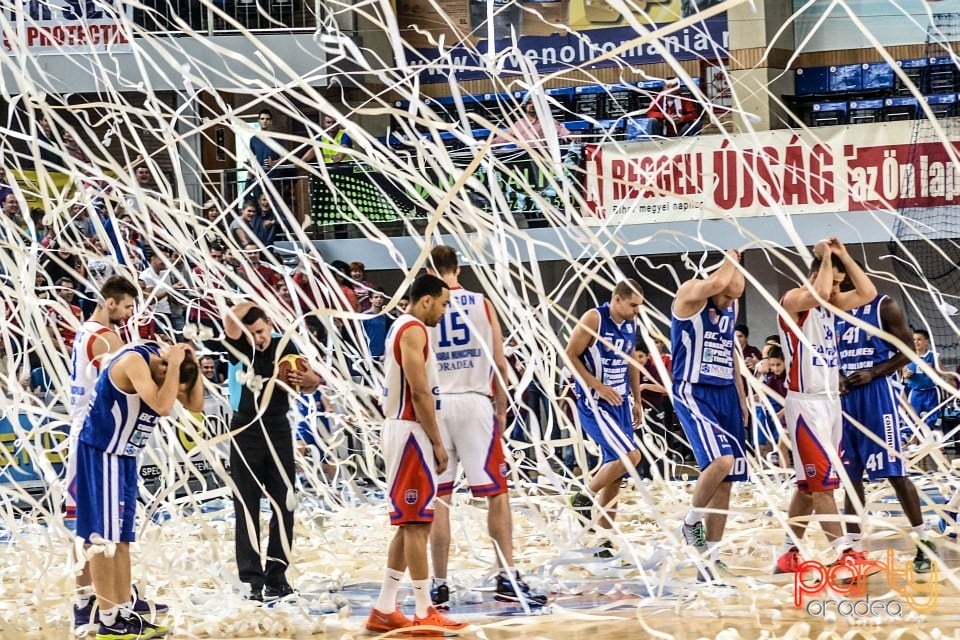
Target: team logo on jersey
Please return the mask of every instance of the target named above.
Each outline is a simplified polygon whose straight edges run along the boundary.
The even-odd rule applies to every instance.
[[[499,464],[499,472],[502,478],[503,477],[507,477],[508,472],[508,468],[507,464],[504,462]]]
[[[419,490],[415,489],[407,489],[404,493],[404,500],[406,504],[413,505],[417,503],[419,496]]]
[[[816,469],[815,465],[811,464],[806,464],[804,467],[805,473],[807,477],[814,477],[816,474]]]

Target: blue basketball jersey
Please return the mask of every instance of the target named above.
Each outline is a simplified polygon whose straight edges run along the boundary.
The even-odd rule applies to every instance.
[[[146,444],[157,424],[159,415],[150,407],[135,393],[127,393],[117,388],[110,377],[111,368],[123,358],[134,353],[148,363],[150,356],[159,354],[159,347],[153,343],[129,346],[119,352],[99,374],[89,406],[89,411],[79,436],[81,441],[100,451],[121,456],[137,456]]]
[[[688,318],[680,318],[674,313],[671,320],[672,370],[674,381],[715,386],[733,385],[735,381],[734,346],[734,329],[738,311],[738,301],[725,309],[721,309],[708,299],[699,312]]]
[[[915,362],[910,362],[906,368],[913,373],[910,377],[905,379],[905,385],[909,390],[926,389],[934,389],[936,385],[932,378],[921,370]],[[936,354],[931,350],[929,350],[919,358],[930,368],[936,369],[937,365]]]
[[[629,380],[629,359],[632,358],[636,336],[636,326],[634,320],[627,320],[620,324],[615,323],[611,316],[608,302],[595,309],[600,315],[598,337],[590,347],[581,355],[581,359],[587,370],[604,384],[610,386],[622,396],[626,396],[630,393]],[[583,397],[592,395],[596,399],[596,393],[585,387],[577,379],[576,386],[577,394]]]
[[[880,336],[838,316],[835,323],[839,351],[840,367],[845,376],[854,372],[869,369],[876,365],[887,361],[898,352],[891,344]],[[870,326],[875,327],[880,331],[885,331],[880,314],[881,306],[887,296],[881,294],[869,303],[848,312],[850,315]]]

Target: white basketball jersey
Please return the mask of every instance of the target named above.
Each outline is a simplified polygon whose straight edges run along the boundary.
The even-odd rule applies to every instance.
[[[423,331],[427,339],[424,349],[427,382],[436,400],[435,409],[440,410],[437,362],[430,345],[428,329],[421,321],[409,314],[403,314],[393,324],[386,338],[384,365],[384,380],[382,408],[385,418],[419,422],[412,399],[412,393],[402,367],[400,344],[400,339],[404,331]]]
[[[492,396],[494,371],[492,355],[493,327],[483,295],[460,288],[451,289],[450,303],[439,324],[431,330],[431,344],[437,359],[441,393],[475,393]]]
[[[839,356],[836,342],[834,313],[822,307],[818,306],[800,314],[797,323],[803,335],[798,335],[789,326],[783,316],[778,318],[779,331],[786,361],[787,371],[787,388],[792,391],[810,395],[822,395],[837,396],[839,392]]]
[[[100,371],[101,357],[94,358],[94,345],[101,335],[113,330],[95,321],[89,320],[82,324],[74,340],[72,355],[70,393],[70,413],[73,424],[72,432],[79,429],[82,425]]]

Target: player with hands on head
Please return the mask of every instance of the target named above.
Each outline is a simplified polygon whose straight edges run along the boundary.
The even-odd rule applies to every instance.
[[[794,448],[793,455],[797,485],[788,509],[789,527],[781,554],[776,563],[775,573],[795,573],[803,560],[797,546],[805,534],[807,517],[816,514],[831,546],[840,554],[839,562],[856,565],[866,561],[866,554],[852,549],[844,534],[833,493],[840,483],[838,472],[842,431],[842,410],[840,398],[840,367],[835,324],[835,310],[849,311],[873,301],[877,294],[876,287],[838,239],[832,236],[815,244],[809,280],[783,294],[778,324],[787,364],[787,395],[785,399],[786,425]],[[850,278],[851,290],[841,292],[841,282]]]
[[[732,482],[748,480],[745,452],[747,407],[735,334],[740,298],[745,290],[745,280],[740,267],[740,253],[728,249],[720,266],[707,277],[687,280],[678,289],[671,311],[671,343],[674,409],[701,470],[694,488],[690,509],[684,519],[681,531],[683,539],[696,553],[699,582],[715,582],[723,565],[719,559],[719,546],[725,527],[729,505]]]

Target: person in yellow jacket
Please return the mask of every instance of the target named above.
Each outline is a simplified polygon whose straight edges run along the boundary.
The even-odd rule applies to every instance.
[[[310,147],[301,159],[305,162],[311,162],[318,157],[318,148],[322,159],[325,164],[339,163],[349,159],[345,149],[352,148],[352,142],[344,129],[340,127],[335,117],[325,113],[322,117],[323,132],[316,139],[316,145]]]

